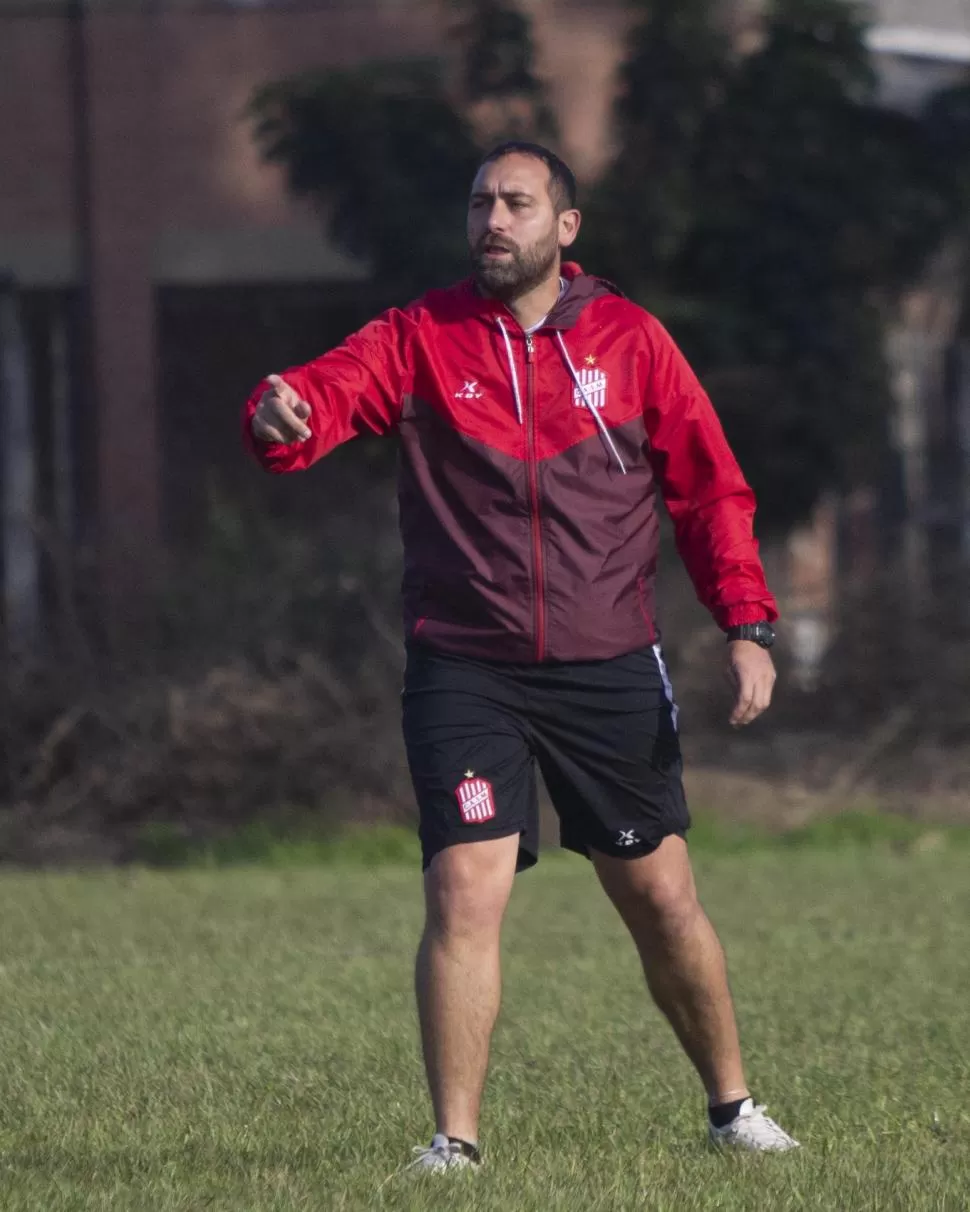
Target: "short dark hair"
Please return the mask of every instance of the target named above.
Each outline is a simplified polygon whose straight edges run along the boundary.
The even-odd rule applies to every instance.
[[[567,164],[551,150],[539,144],[527,141],[509,140],[499,145],[486,155],[482,161],[479,168],[510,155],[516,154],[528,156],[537,159],[546,164],[550,171],[549,192],[557,213],[577,207],[577,184],[575,176]]]

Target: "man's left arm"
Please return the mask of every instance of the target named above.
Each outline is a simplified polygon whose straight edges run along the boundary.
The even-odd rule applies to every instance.
[[[675,343],[660,323],[650,316],[647,334],[653,362],[643,408],[652,464],[673,523],[678,549],[700,599],[726,634],[744,624],[774,621],[778,616],[776,602],[768,588],[753,531],[755,499],[730,448],[710,400]],[[776,673],[769,652],[753,640],[737,639],[728,644],[729,673],[737,691],[730,722],[737,726],[750,723],[769,706]]]

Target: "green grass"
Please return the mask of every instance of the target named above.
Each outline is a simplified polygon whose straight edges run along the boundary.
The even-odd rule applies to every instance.
[[[277,822],[253,821],[221,837],[211,837],[196,841],[165,822],[147,824],[136,841],[137,860],[152,868],[221,867],[251,864],[275,868],[326,864],[375,866],[390,863],[419,863],[420,851],[415,829],[387,824],[377,824],[334,831],[308,814],[296,813]],[[692,852],[726,854],[768,849],[797,849],[834,850],[858,847],[888,847],[901,852],[950,849],[970,850],[970,825],[947,824],[943,826],[890,813],[874,811],[849,811],[818,816],[803,826],[780,831],[695,811],[690,837]],[[562,857],[557,848],[547,852],[546,860]]]
[[[805,1146],[794,1157],[720,1157],[704,1145],[702,1100],[692,1073],[644,993],[631,947],[581,859],[547,859],[519,881],[507,924],[505,1005],[496,1038],[483,1129],[487,1169],[456,1181],[397,1179],[379,1186],[430,1133],[412,1009],[410,962],[420,919],[419,880],[413,867],[345,865],[60,875],[12,874],[0,878],[0,1198],[2,1212],[263,1210],[424,1209],[564,1210],[697,1209],[954,1210],[970,1208],[970,1006],[970,884],[963,847],[776,846],[718,855],[698,848],[700,891],[727,944],[751,1078],[758,1095]]]

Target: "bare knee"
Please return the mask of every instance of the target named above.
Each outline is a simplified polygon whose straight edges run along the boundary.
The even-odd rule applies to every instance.
[[[625,920],[632,926],[641,925],[654,934],[671,939],[681,937],[692,929],[701,911],[692,881],[688,883],[667,877],[663,877],[632,888],[617,906]]]
[[[425,876],[427,930],[435,935],[497,939],[514,878],[518,841],[517,837],[451,846],[436,855]]]
[[[675,938],[689,932],[702,914],[691,869],[682,840],[678,838],[666,839],[659,850],[641,859],[625,860],[597,856],[597,870],[604,887],[626,923],[635,934],[645,929],[655,936]]]

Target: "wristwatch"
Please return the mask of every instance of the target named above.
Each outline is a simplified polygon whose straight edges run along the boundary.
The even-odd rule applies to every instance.
[[[763,620],[756,622],[743,624],[727,629],[726,636],[728,642],[740,640],[752,641],[765,649],[770,649],[775,641],[775,632],[771,624]]]

